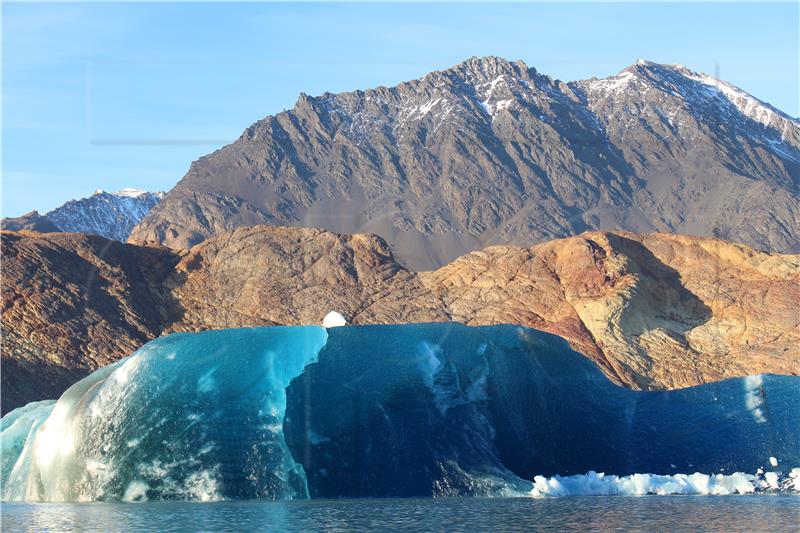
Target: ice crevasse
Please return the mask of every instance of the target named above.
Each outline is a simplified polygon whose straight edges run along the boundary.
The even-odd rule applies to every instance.
[[[800,443],[800,378],[768,375],[731,380],[675,391],[637,392],[615,386],[589,361],[556,336],[517,326],[470,327],[444,323],[324,328],[315,326],[250,328],[175,334],[152,341],[129,357],[96,372],[72,386],[56,401],[37,402],[8,413],[0,422],[2,499],[33,501],[280,499],[324,497],[406,496],[733,493],[800,490]]]

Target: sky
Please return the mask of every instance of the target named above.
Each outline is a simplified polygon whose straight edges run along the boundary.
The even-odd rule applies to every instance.
[[[515,3],[511,4],[337,3],[2,3],[2,216],[18,216],[34,209],[43,213],[73,198],[89,196],[97,188],[113,191],[126,187],[168,191],[186,172],[193,160],[235,140],[247,126],[266,116],[293,107],[300,92],[314,95],[395,84],[453,65],[471,56],[497,55],[512,60],[521,59],[539,71],[565,81],[613,75],[639,58],[664,63],[678,63],[725,79],[791,115],[800,116],[800,3]]]

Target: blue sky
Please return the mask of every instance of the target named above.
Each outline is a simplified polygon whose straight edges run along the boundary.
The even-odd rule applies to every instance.
[[[126,187],[168,191],[184,174],[193,160],[233,140],[253,121],[293,106],[300,91],[314,95],[396,83],[450,66],[472,55],[495,55],[522,60],[544,73],[564,80],[610,76],[640,58],[683,65],[713,74],[718,66],[720,76],[795,117],[800,114],[799,4],[695,3],[662,4],[648,3],[401,4],[155,3],[2,3],[2,216],[16,216],[33,209],[44,212],[72,198],[90,195],[96,188],[115,190]]]

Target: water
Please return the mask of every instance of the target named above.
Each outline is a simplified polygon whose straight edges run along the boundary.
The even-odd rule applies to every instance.
[[[385,499],[373,500],[251,501],[209,503],[157,502],[138,504],[108,503],[71,504],[41,504],[3,503],[2,508],[2,528],[3,532],[42,531],[149,531],[172,532],[217,531],[270,531],[281,532],[304,531],[445,531],[449,532],[466,531],[596,531],[795,532],[800,530],[800,497],[792,495],[711,496],[574,497],[540,499],[518,498]]]

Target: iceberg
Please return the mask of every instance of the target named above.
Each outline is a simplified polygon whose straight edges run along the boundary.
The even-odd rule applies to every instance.
[[[661,392],[637,392],[613,385],[590,360],[571,350],[560,337],[517,326],[469,327],[452,323],[323,328],[318,326],[252,328],[175,334],[152,341],[127,358],[99,370],[69,388],[57,402],[37,402],[8,413],[0,422],[3,451],[2,492],[3,500],[48,501],[277,499],[363,497],[706,493],[711,494],[800,489],[800,438],[800,377],[766,375],[730,380],[687,389]]]
[[[4,456],[2,495],[5,500],[42,501],[80,501],[170,499],[205,501],[224,499],[263,498],[288,499],[309,497],[302,469],[293,459],[284,440],[282,430],[287,384],[315,359],[328,337],[322,327],[276,327],[175,334],[152,341],[129,357],[101,369],[70,387],[54,405],[41,406],[35,410],[48,416],[36,419],[17,458]],[[2,418],[2,443],[17,441],[18,430],[6,436],[23,417],[15,410]],[[15,463],[7,476],[5,460]],[[18,419],[6,430],[6,418]]]

